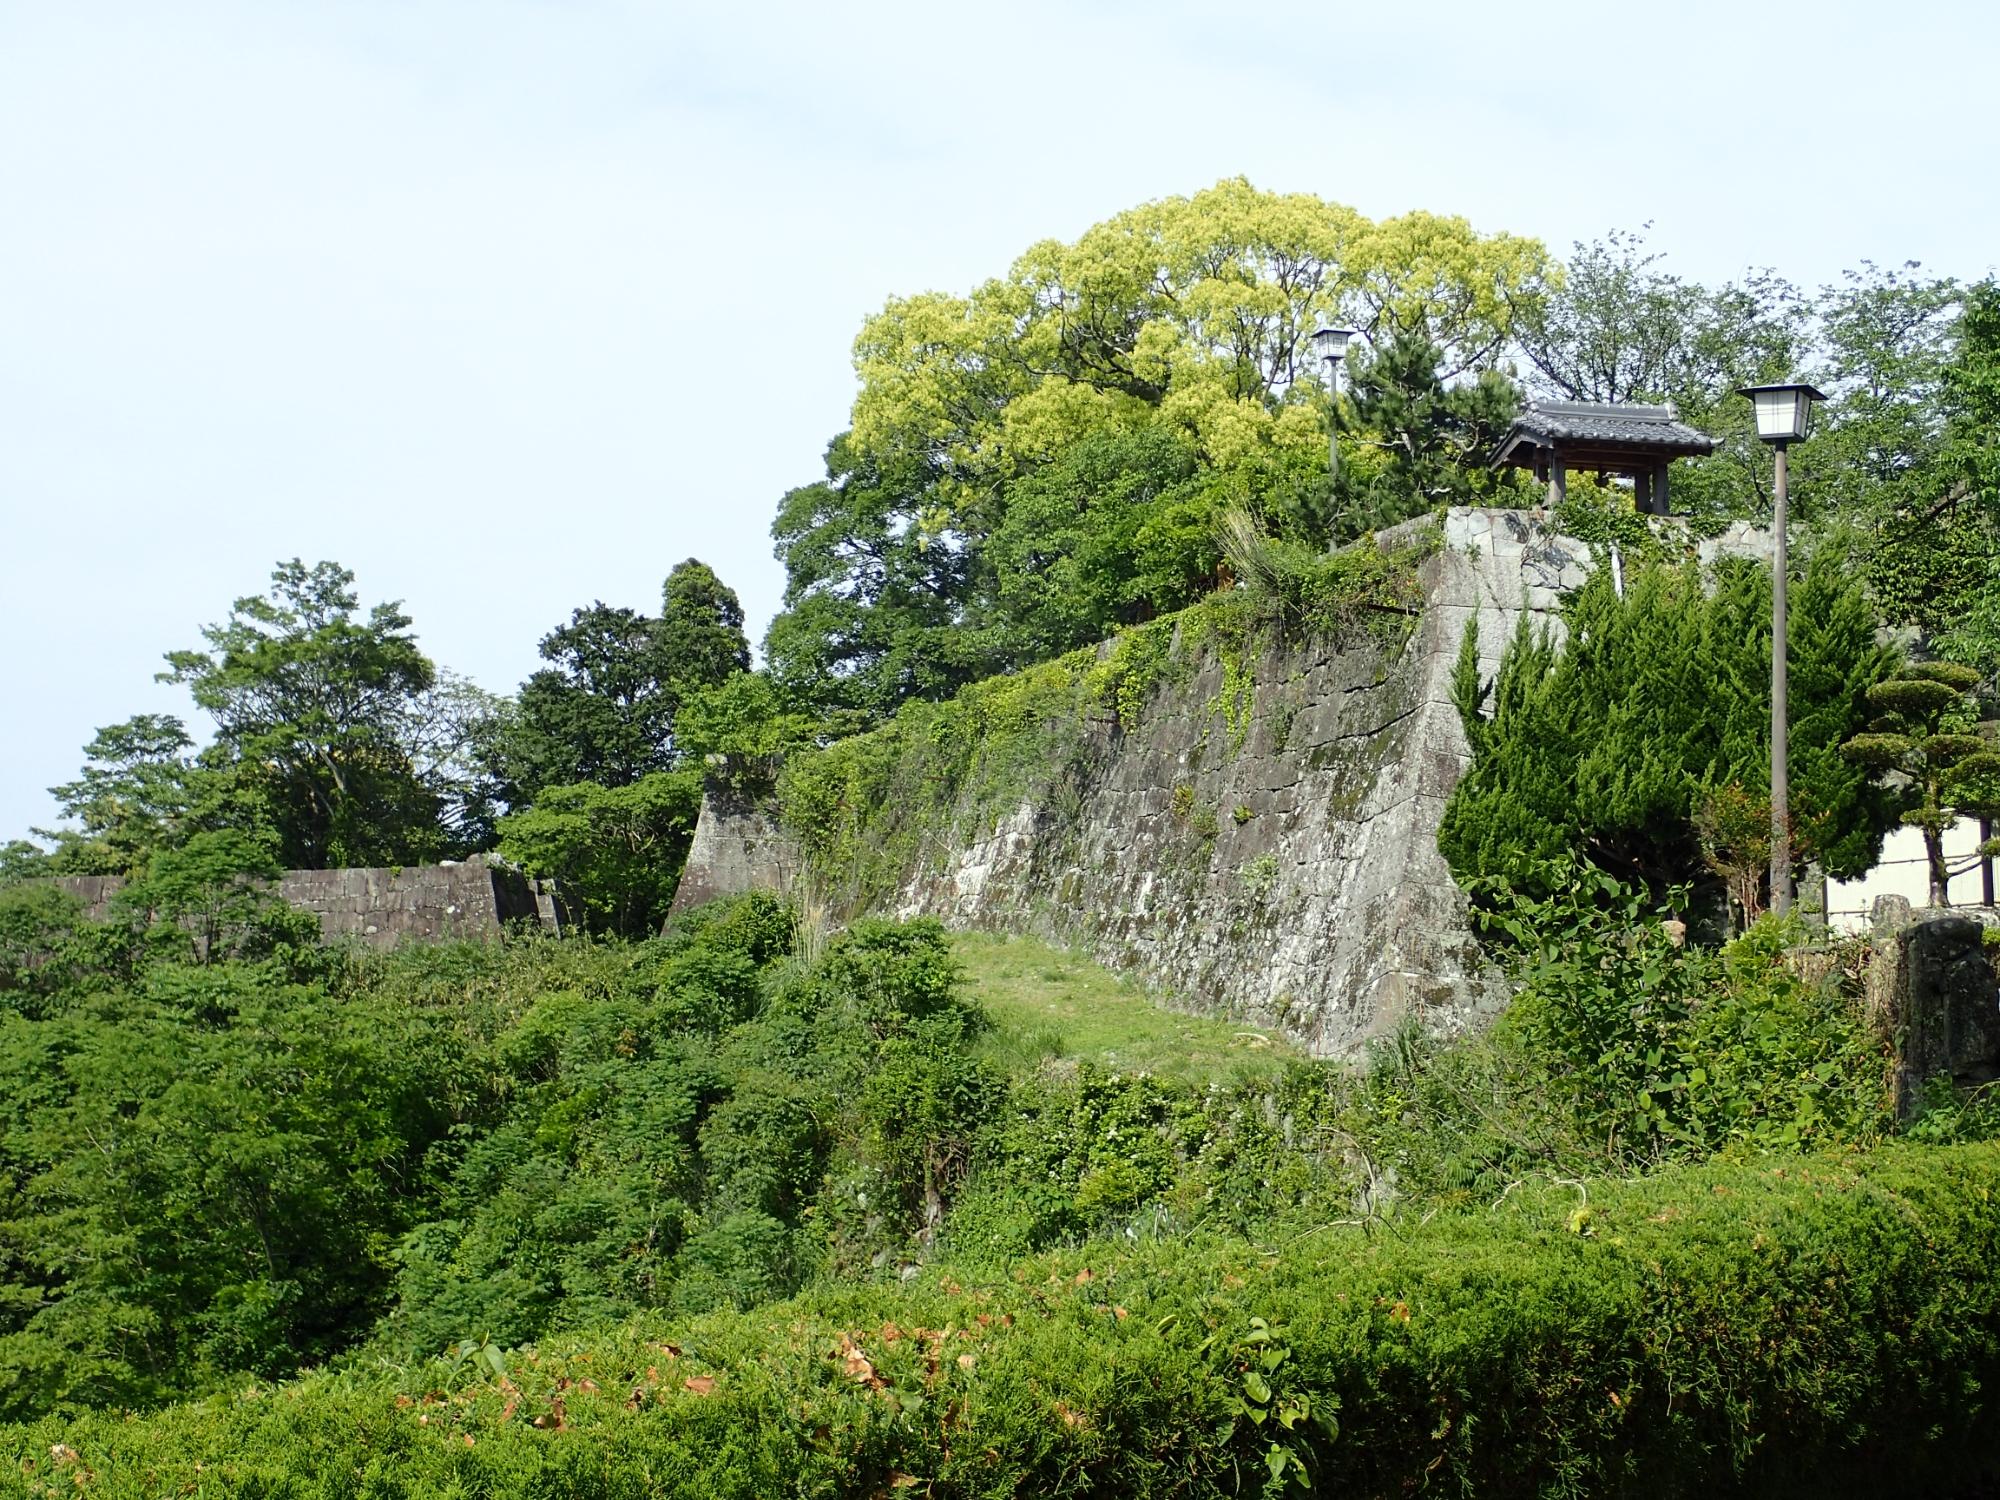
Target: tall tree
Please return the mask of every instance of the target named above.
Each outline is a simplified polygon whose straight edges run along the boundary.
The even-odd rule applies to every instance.
[[[1327,466],[1328,418],[1309,335],[1322,315],[1353,323],[1381,346],[1413,342],[1433,351],[1428,377],[1454,390],[1492,363],[1507,340],[1514,301],[1530,297],[1551,269],[1537,241],[1478,232],[1462,220],[1418,212],[1378,222],[1310,195],[1263,193],[1240,179],[1117,214],[1072,241],[1031,245],[1008,271],[961,297],[935,293],[895,299],[863,325],[854,349],[860,384],[849,430],[830,449],[827,480],[786,495],[773,531],[789,577],[784,611],[772,624],[765,652],[781,685],[834,707],[882,715],[910,696],[938,696],[1046,645],[1185,598],[1216,563],[1211,528],[1226,509],[1241,508],[1275,533],[1319,547],[1331,537]],[[1146,478],[1114,479],[1112,455],[1146,470]],[[1086,469],[1098,498],[1081,500]]]
[[[1445,809],[1439,847],[1460,877],[1499,876],[1532,886],[1539,866],[1552,859],[1586,857],[1617,876],[1659,890],[1701,878],[1705,865],[1701,822],[1712,793],[1729,788],[1768,797],[1769,570],[1734,562],[1707,581],[1691,568],[1634,568],[1622,599],[1602,572],[1565,603],[1566,642],[1561,649],[1523,623],[1493,682],[1481,682],[1470,632],[1453,686],[1474,758]],[[1792,640],[1793,705],[1789,768],[1799,816],[1794,829],[1798,857],[1818,859],[1835,875],[1861,874],[1878,859],[1882,836],[1895,822],[1894,798],[1840,750],[1871,718],[1867,691],[1889,671],[1895,654],[1876,641],[1873,615],[1851,565],[1830,550],[1814,555],[1794,589],[1801,632]]]
[[[438,794],[426,784],[406,742],[417,703],[436,683],[436,671],[408,631],[412,620],[394,603],[377,604],[362,617],[351,571],[329,561],[309,567],[295,559],[274,569],[269,594],[237,599],[226,622],[203,629],[208,649],[171,652],[162,680],[184,685],[216,724],[215,746],[264,800],[284,864],[294,867],[405,863],[436,857],[445,847]]]
[[[569,622],[542,638],[539,654],[551,665],[533,674],[522,687],[513,711],[490,722],[480,756],[508,801],[518,810],[547,788],[588,783],[601,787],[626,787],[678,764],[673,721],[687,695],[716,685],[749,665],[740,602],[707,565],[691,558],[673,568],[663,587],[663,612],[659,618],[598,602],[574,611]]]
[[[850,710],[877,718],[908,697],[939,697],[992,670],[993,654],[973,633],[960,628],[974,601],[972,535],[936,513],[927,470],[906,459],[884,465],[843,434],[828,448],[826,480],[790,491],[782,500],[771,531],[786,572],[785,607],[770,625],[764,648],[775,682],[785,696],[821,711]]]
[[[662,613],[655,631],[653,649],[659,663],[659,671],[677,701],[691,691],[717,685],[736,672],[749,670],[749,650],[743,627],[745,617],[737,595],[723,583],[706,563],[690,558],[672,569],[663,587]]]
[[[1877,523],[1869,574],[1887,614],[1895,622],[1919,625],[1941,653],[1979,670],[1989,696],[2000,690],[2000,284],[1988,280],[1963,290],[1962,311],[1953,327],[1951,352],[1938,375],[1938,401],[1943,420],[1937,446],[1927,465],[1886,495]]]
[[[599,602],[573,611],[570,621],[544,636],[538,650],[549,666],[533,674],[521,688],[513,720],[504,737],[498,760],[511,802],[524,803],[546,786],[590,782],[605,786],[625,786],[668,766],[674,701],[655,649],[656,621],[640,612]]]
[[[1427,513],[1439,505],[1490,503],[1514,485],[1513,474],[1496,475],[1485,462],[1520,408],[1520,393],[1508,379],[1492,369],[1450,386],[1440,376],[1444,353],[1423,335],[1401,335],[1375,346],[1355,362],[1348,399],[1340,408],[1342,428],[1357,456],[1341,470],[1339,533],[1344,537]]]
[[[1647,250],[1643,231],[1613,231],[1600,241],[1576,245],[1556,286],[1532,288],[1512,301],[1514,341],[1528,363],[1531,387],[1542,397],[1593,402],[1671,402],[1683,418],[1721,440],[1716,454],[1680,464],[1675,485],[1676,509],[1709,515],[1752,516],[1768,511],[1770,461],[1752,432],[1749,405],[1734,394],[1740,386],[1796,377],[1813,347],[1813,308],[1794,285],[1769,271],[1749,271],[1740,281],[1713,287],[1687,281],[1663,268],[1661,254]],[[1805,463],[1794,476],[1799,504],[1809,507],[1813,496]]]
[[[55,865],[67,874],[131,874],[141,870],[154,852],[175,848],[197,831],[227,827],[249,830],[269,825],[268,813],[258,792],[240,776],[226,755],[197,756],[184,722],[171,715],[143,714],[101,729],[84,748],[85,763],[77,779],[50,789],[71,826],[36,832],[55,843]]]

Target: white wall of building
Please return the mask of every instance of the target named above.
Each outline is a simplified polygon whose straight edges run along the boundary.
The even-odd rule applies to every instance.
[[[1907,827],[1896,830],[1885,842],[1881,862],[1866,875],[1851,881],[1829,881],[1827,901],[1829,923],[1843,932],[1865,929],[1874,900],[1881,895],[1898,895],[1908,899],[1913,907],[1922,908],[1928,901],[1928,876],[1922,833]],[[1966,818],[1945,833],[1945,849],[1948,867],[1960,871],[1949,881],[1948,892],[1953,906],[1976,905],[1982,898],[1981,872],[1973,856],[1980,842],[1977,822]]]

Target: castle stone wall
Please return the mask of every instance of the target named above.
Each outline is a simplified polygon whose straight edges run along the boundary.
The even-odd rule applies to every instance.
[[[501,940],[506,923],[517,920],[533,921],[552,933],[561,930],[560,905],[550,882],[532,880],[513,869],[475,856],[463,862],[404,867],[287,871],[277,881],[278,894],[291,905],[318,916],[325,939],[355,939],[372,946],[391,947],[404,940],[435,941],[452,939]],[[83,901],[93,917],[102,918],[123,883],[118,877],[65,877],[54,882]]]
[[[934,914],[955,925],[1037,933],[1079,946],[1188,1005],[1280,1028],[1318,1055],[1346,1054],[1412,1016],[1436,1031],[1459,1030],[1499,1007],[1505,992],[1470,934],[1467,905],[1435,845],[1443,808],[1470,755],[1449,686],[1467,622],[1476,622],[1483,669],[1490,677],[1523,612],[1551,621],[1562,594],[1588,578],[1593,549],[1554,530],[1540,512],[1462,509],[1446,513],[1443,546],[1424,566],[1425,605],[1415,631],[1399,650],[1302,640],[1269,648],[1257,662],[1248,728],[1223,724],[1224,664],[1211,655],[1185,681],[1160,684],[1135,729],[1108,715],[1084,727],[1081,752],[1049,773],[998,821],[936,830],[900,894],[902,912]],[[688,901],[759,886],[782,888],[799,861],[766,809],[713,796],[705,805],[684,882]],[[1716,540],[1685,539],[1693,555],[1769,554],[1765,535],[1740,527]]]

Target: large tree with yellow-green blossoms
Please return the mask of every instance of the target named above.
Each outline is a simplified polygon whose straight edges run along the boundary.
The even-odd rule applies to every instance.
[[[1328,408],[1309,338],[1322,315],[1361,330],[1357,358],[1392,345],[1430,349],[1424,382],[1453,384],[1491,368],[1509,336],[1511,308],[1532,299],[1554,270],[1539,241],[1476,231],[1463,219],[1418,212],[1378,221],[1309,194],[1268,194],[1239,179],[1116,214],[1072,241],[1033,244],[1007,272],[962,295],[932,291],[894,299],[866,321],[854,345],[860,384],[849,429],[830,450],[827,479],[788,494],[773,529],[790,582],[766,649],[777,676],[827,706],[878,712],[1188,602],[1215,582],[1214,518],[1226,505],[1243,505],[1271,531],[1323,544],[1339,534],[1342,506],[1327,473]],[[1343,491],[1369,494],[1368,519],[1394,519],[1397,493],[1412,514],[1437,500],[1414,475],[1435,457],[1349,421],[1343,448]],[[1074,580],[1061,615],[1023,605],[1018,580],[1057,570]]]

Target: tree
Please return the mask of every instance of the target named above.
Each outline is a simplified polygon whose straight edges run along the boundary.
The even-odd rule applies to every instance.
[[[1503,234],[1480,236],[1463,220],[1418,212],[1377,223],[1308,194],[1267,194],[1236,178],[1193,195],[1145,204],[1095,225],[1073,244],[1046,241],[1030,247],[1007,273],[960,299],[933,293],[894,301],[864,326],[855,348],[862,388],[854,407],[852,441],[870,457],[913,459],[932,475],[947,510],[975,504],[1021,466],[1050,458],[1084,434],[1165,422],[1186,435],[1206,467],[1228,469],[1256,462],[1262,450],[1324,445],[1324,423],[1314,407],[1310,334],[1319,313],[1345,315],[1377,342],[1421,334],[1441,350],[1448,379],[1483,367],[1506,342],[1513,303],[1531,295],[1551,269],[1539,243]]]
[[[130,874],[142,868],[154,852],[175,847],[200,829],[232,826],[249,829],[268,825],[263,803],[224,756],[197,757],[183,721],[173,716],[145,714],[99,730],[84,750],[86,761],[77,780],[50,789],[62,811],[77,826],[36,832],[56,842],[56,866],[70,874]]]
[[[939,698],[993,670],[994,655],[977,633],[960,627],[973,602],[973,536],[936,515],[922,467],[905,461],[884,466],[843,435],[828,448],[826,480],[793,490],[782,499],[772,529],[777,554],[787,571],[784,608],[772,621],[764,647],[774,680],[790,699],[821,711],[852,710],[872,719],[885,716],[907,697]]]
[[[542,639],[539,654],[552,665],[533,674],[523,686],[512,714],[494,721],[479,756],[505,800],[518,809],[549,787],[589,782],[606,787],[624,787],[680,763],[674,740],[675,715],[686,697],[748,668],[740,602],[707,565],[691,558],[673,569],[663,587],[663,612],[659,618],[598,602],[573,612],[571,620]]]
[[[112,903],[112,920],[129,926],[155,962],[164,959],[184,965],[205,966],[233,958],[263,958],[282,946],[306,946],[319,941],[318,919],[285,904],[270,887],[282,871],[269,835],[226,829],[195,832],[178,845],[155,850],[144,869],[118,892]]]
[[[184,685],[216,722],[215,748],[261,798],[278,837],[280,861],[293,868],[420,862],[444,851],[439,795],[426,783],[407,743],[416,707],[436,683],[436,671],[409,634],[410,620],[396,604],[378,604],[361,618],[352,572],[328,561],[308,568],[296,558],[273,571],[270,594],[237,599],[226,622],[203,629],[207,650],[169,652],[162,680]]]
[[[1514,484],[1513,475],[1496,476],[1486,462],[1520,408],[1519,392],[1508,379],[1492,369],[1450,387],[1440,377],[1443,352],[1422,335],[1398,335],[1355,360],[1347,402],[1341,407],[1341,428],[1361,451],[1360,460],[1342,468],[1342,533],[1348,537],[1427,513],[1439,505],[1493,503]]]
[[[1602,240],[1576,245],[1557,285],[1514,298],[1512,327],[1538,395],[1591,402],[1671,402],[1684,419],[1721,440],[1716,454],[1677,467],[1675,509],[1700,514],[1749,517],[1769,508],[1768,460],[1754,436],[1748,404],[1734,394],[1740,386],[1790,378],[1804,365],[1813,337],[1812,308],[1796,287],[1769,271],[1747,273],[1742,281],[1710,288],[1662,270],[1660,254],[1647,251],[1642,231],[1613,231]],[[1795,500],[1809,508],[1812,488],[1809,462],[1802,462],[1794,474]]]
[[[1645,249],[1645,226],[1640,231],[1612,231],[1602,240],[1574,246],[1558,286],[1517,301],[1514,310],[1514,336],[1547,393],[1571,400],[1597,402],[1647,402],[1710,393],[1718,374],[1703,361],[1699,335],[1711,301],[1706,290],[1656,268],[1663,256]]]
[[[2000,688],[2000,283],[1989,280],[1965,289],[1950,356],[1937,379],[1944,428],[1929,466],[1891,496],[1877,527],[1878,545],[1870,560],[1870,577],[1891,619],[1920,626],[1941,655],[1977,668],[1990,692]]]
[[[1868,689],[1867,700],[1877,716],[1864,732],[1843,742],[1844,755],[1878,773],[1898,773],[1906,780],[1901,821],[1922,831],[1925,846],[1931,906],[1949,906],[1949,871],[1943,847],[1944,833],[1963,817],[1989,819],[2000,814],[2000,755],[1989,736],[1973,732],[1974,709],[1969,697],[1981,680],[1976,670],[1958,663],[1932,662],[1914,665]],[[1988,857],[2000,850],[1984,849]]]
[[[1960,286],[1950,278],[1921,278],[1917,263],[1888,271],[1869,263],[1846,274],[1839,285],[1822,288],[1816,310],[1820,368],[1816,378],[1831,397],[1810,445],[1801,449],[1801,492],[1820,513],[1842,513],[1874,527],[1901,502],[1933,486],[1926,472],[1934,466],[1946,423],[1943,389],[1959,319]]]
[[[591,929],[636,938],[656,932],[671,902],[694,831],[703,793],[699,771],[655,772],[620,788],[587,783],[544,788],[530,808],[501,818],[498,852],[531,874],[556,878],[582,908]]]
[[[736,672],[749,670],[749,654],[742,609],[736,593],[723,584],[708,564],[690,558],[674,568],[664,583],[662,613],[655,631],[653,647],[662,677],[670,686],[676,704],[691,691],[717,685]]]
[[[864,324],[854,349],[860,384],[849,430],[829,450],[826,481],[788,493],[772,530],[789,576],[784,606],[765,642],[776,681],[815,704],[882,717],[910,697],[938,697],[1060,642],[1070,646],[1118,621],[1175,605],[1205,586],[1218,557],[1209,531],[1225,509],[1239,508],[1285,539],[1323,548],[1333,536],[1326,456],[1328,419],[1308,336],[1322,314],[1359,325],[1366,341],[1431,349],[1426,378],[1451,391],[1474,386],[1507,341],[1515,301],[1531,297],[1552,269],[1540,244],[1423,212],[1378,222],[1306,194],[1264,194],[1239,178],[1190,196],[1146,204],[1095,225],[1076,241],[1033,244],[1008,271],[961,297],[937,293],[895,299]],[[1454,414],[1478,403],[1453,395]]]
[[[604,786],[626,786],[669,765],[674,701],[655,650],[655,621],[639,612],[598,602],[573,612],[570,621],[541,639],[539,654],[552,665],[533,674],[521,688],[512,721],[503,731],[492,758],[512,804],[525,805],[545,787],[589,781]]]
[[[1753,799],[1768,796],[1770,587],[1768,570],[1739,561],[1706,580],[1694,568],[1633,567],[1622,599],[1601,571],[1564,603],[1564,646],[1523,622],[1492,683],[1479,678],[1476,642],[1469,631],[1454,679],[1454,693],[1472,750],[1472,763],[1445,808],[1438,844],[1460,880],[1501,876],[1531,891],[1548,863],[1587,859],[1621,880],[1659,892],[1701,879],[1706,867],[1698,814],[1718,789],[1734,787]],[[1890,670],[1895,655],[1877,643],[1866,596],[1842,558],[1825,548],[1811,558],[1795,593],[1801,630],[1792,643],[1791,775],[1796,856],[1818,860],[1837,876],[1872,868],[1895,812],[1890,796],[1839,748],[1869,720],[1868,690]]]
[[[1215,589],[1220,555],[1215,528],[1223,497],[1202,477],[1192,449],[1168,432],[1154,427],[1135,434],[1100,434],[1085,438],[1008,485],[980,561],[988,583],[997,664],[1009,670],[1105,639],[1120,627],[1184,607]]]

